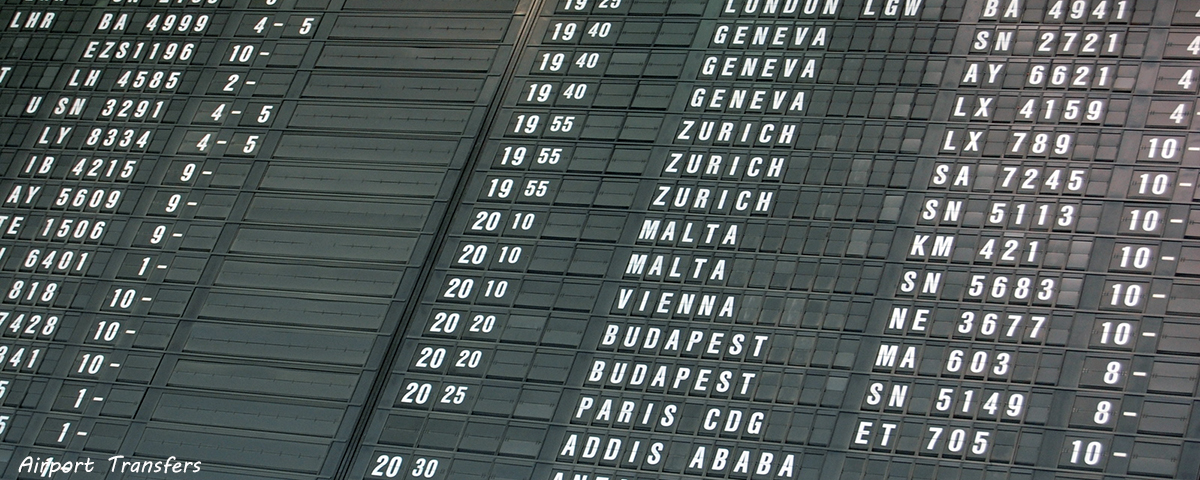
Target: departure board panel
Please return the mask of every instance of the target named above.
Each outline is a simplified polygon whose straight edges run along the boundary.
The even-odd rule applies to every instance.
[[[1077,480],[1200,479],[1200,1],[1185,0],[0,0],[0,478],[328,480],[332,479],[547,480],[822,479]]]

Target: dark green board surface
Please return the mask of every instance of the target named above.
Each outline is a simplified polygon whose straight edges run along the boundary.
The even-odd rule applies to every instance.
[[[1200,239],[1200,1],[1182,0],[5,0],[0,3],[0,430],[0,477],[27,479],[446,479],[631,480],[734,479],[1195,479],[1200,471]]]

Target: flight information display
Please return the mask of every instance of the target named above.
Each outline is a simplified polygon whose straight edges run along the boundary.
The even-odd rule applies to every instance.
[[[1200,0],[0,0],[0,477],[17,479],[406,480],[673,480],[698,479],[1195,480],[1200,471]]]

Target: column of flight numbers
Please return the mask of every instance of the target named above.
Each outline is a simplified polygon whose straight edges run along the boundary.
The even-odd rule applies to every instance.
[[[1057,456],[1043,455],[1035,464],[1040,467],[1115,472],[1133,475],[1175,475],[1181,452],[1178,439],[1147,440],[1056,431],[1065,427],[1183,437],[1182,428],[1163,429],[1151,411],[1172,412],[1178,422],[1188,418],[1180,399],[1154,399],[1154,394],[1192,395],[1195,383],[1143,379],[1194,366],[1132,355],[1135,350],[1153,352],[1153,339],[1163,334],[1157,320],[1140,314],[1162,314],[1167,296],[1151,290],[1170,290],[1169,279],[1143,281],[1135,277],[1046,273],[1046,269],[1173,276],[1175,270],[1157,268],[1161,242],[1128,242],[1128,236],[1161,236],[1171,212],[1155,205],[1100,201],[1103,197],[1169,201],[1177,169],[1157,169],[1145,163],[1146,148],[1137,149],[1140,133],[1121,129],[1144,126],[1131,114],[1151,112],[1150,124],[1168,128],[1169,112],[1154,120],[1155,102],[1144,96],[1150,89],[1134,87],[1139,72],[1126,59],[1158,56],[1143,49],[1165,33],[1146,27],[1155,12],[1152,4],[1094,2],[1049,3],[1041,8],[1025,8],[1018,2],[993,2],[981,8],[979,25],[973,28],[966,65],[982,63],[997,76],[983,83],[966,68],[959,87],[981,87],[965,96],[958,92],[942,97],[943,120],[969,122],[968,127],[947,126],[923,188],[940,192],[924,196],[917,225],[984,229],[945,236],[940,229],[915,233],[908,259],[1034,269],[985,274],[968,271],[909,272],[898,294],[974,302],[1077,308],[1083,311],[1011,312],[1012,308],[984,315],[963,312],[955,329],[964,336],[982,340],[1066,346],[1067,352],[1043,354],[1037,368],[1064,366],[1057,378],[1038,378],[1035,382],[1078,392],[1054,391],[1055,405],[1070,405],[1070,413],[1052,408],[1049,422],[1038,420],[1057,430],[1047,432],[1042,442],[1062,442]],[[1049,337],[1033,338],[1030,320],[1047,322]],[[1108,395],[1104,391],[1151,392],[1143,396]],[[1041,125],[1097,126],[1069,130]],[[976,354],[981,369],[989,368],[987,357]],[[1162,260],[1174,262],[1177,256],[1166,252]],[[1006,93],[1006,88],[1023,89],[1020,94]],[[1041,25],[1005,25],[1024,21]],[[1167,91],[1181,85],[1177,77]],[[966,193],[994,194],[980,198]],[[1101,354],[1078,350],[1109,350]]]
[[[976,399],[973,390],[961,395],[953,388],[937,389],[936,415],[1038,425],[1046,423],[1045,412],[1052,400],[1053,390],[1015,386],[1010,384],[1055,384],[1045,376],[1058,373],[1062,351],[1044,347],[1061,345],[1062,316],[1048,310],[1023,308],[1017,305],[1075,307],[1079,278],[1031,271],[988,268],[989,272],[934,268],[905,270],[897,296],[937,298],[985,304],[960,310],[951,305],[915,307],[915,322],[908,324],[908,308],[895,309],[888,328],[926,336],[928,315],[942,316],[942,337],[1043,347],[1039,348],[1009,348],[972,344],[950,344],[939,361],[939,376],[989,382],[981,385],[985,394]],[[1078,268],[1079,245],[1072,245],[1070,238],[995,233],[943,235],[947,230],[919,228],[906,248],[906,259],[931,263],[967,263],[982,267]],[[933,194],[925,196],[917,225],[983,227],[960,219],[973,208],[991,213],[990,226],[1007,230],[1050,231],[1053,219],[1059,231],[1074,227],[1078,204],[1036,203],[1033,198],[987,197],[982,203],[965,196],[946,199]],[[1001,107],[992,93],[964,94],[946,91],[938,101],[939,121],[993,123],[1034,122],[1039,98],[1022,99],[1001,97]],[[1031,167],[988,164],[976,158],[961,160],[961,172],[988,171],[1027,172],[1036,181],[1044,173],[1049,185],[1043,194],[1061,194],[1062,190],[1081,192],[1081,172],[1046,165],[1043,161],[1028,162]],[[1014,444],[1024,447],[1037,442],[1026,434],[1018,444],[1015,428],[979,426],[969,444],[973,454],[988,448],[998,452],[989,461],[1031,466],[1036,459],[1023,452],[1011,452]],[[1009,156],[1044,157],[1055,154],[1064,158],[1072,151],[1073,134],[1017,127],[1011,136],[1017,139]],[[952,139],[963,132],[955,124],[947,128],[934,172],[916,177],[930,183],[916,188],[946,188],[946,171],[955,168],[944,163],[946,157],[979,155],[982,133],[972,132],[975,145],[960,148]],[[987,24],[963,28],[975,36],[971,54],[986,48],[994,37],[1009,35]],[[1036,190],[1021,192],[1009,178],[993,190],[999,193],[1040,193]],[[1012,103],[1026,100],[1025,119],[1012,119]],[[945,438],[947,454],[966,449],[962,440]],[[989,141],[1009,136],[1007,131],[996,128]],[[1054,212],[1054,218],[1028,220],[1039,207],[1044,218]],[[985,19],[994,14],[992,5],[977,13]],[[940,432],[930,428],[929,445],[933,446]],[[961,89],[974,74],[968,69],[962,83],[952,85]],[[976,254],[977,258],[955,256],[956,249]],[[1052,44],[1059,32],[1051,31],[1045,40]],[[1033,146],[1024,146],[1024,137],[1032,138]],[[970,190],[977,185],[960,184],[958,188]],[[1024,186],[1028,189],[1041,185],[1031,181]],[[988,307],[987,303],[1010,305],[1006,307]],[[1043,256],[1063,257],[1048,262]],[[1050,108],[1062,100],[1048,100]],[[1072,174],[1076,180],[1063,187]],[[1036,87],[1039,81],[1036,77],[1029,82]],[[976,178],[992,178],[980,173]]]
[[[6,258],[6,265],[18,271],[52,275],[51,280],[14,279],[8,301],[17,307],[8,314],[10,329],[19,321],[28,325],[12,331],[15,336],[33,328],[33,322],[42,323],[41,331],[74,345],[56,354],[58,364],[35,370],[57,378],[47,382],[32,380],[40,394],[55,397],[50,414],[37,414],[18,423],[29,429],[18,442],[40,447],[111,451],[126,427],[116,423],[96,421],[97,414],[130,418],[134,412],[118,406],[141,398],[142,389],[116,386],[111,382],[146,383],[145,367],[157,364],[157,358],[113,349],[137,344],[152,346],[135,336],[143,322],[109,315],[68,311],[44,315],[19,311],[25,305],[119,312],[150,299],[153,293],[106,281],[70,281],[71,276],[104,278],[114,274],[103,264],[120,261],[123,252],[106,247],[117,245],[130,222],[120,217],[137,214],[150,192],[143,188],[160,162],[150,154],[160,153],[169,129],[155,128],[155,124],[175,122],[183,105],[158,90],[181,88],[182,72],[167,88],[168,70],[184,71],[204,50],[198,42],[180,41],[166,34],[186,33],[203,34],[213,19],[213,12],[134,9],[126,2],[97,8],[49,5],[44,8],[19,8],[12,16],[15,25],[29,26],[36,16],[47,29],[84,35],[59,37],[57,61],[66,62],[55,78],[30,95],[17,95],[31,128],[25,137],[9,144],[21,146],[8,174],[14,178],[51,180],[46,192],[30,185],[25,206],[48,212],[39,220],[38,231],[17,234],[17,238],[37,242],[19,249],[22,258]],[[37,298],[16,293],[44,283]],[[153,73],[138,71],[140,63],[164,68]],[[32,73],[37,67],[23,65],[17,68]],[[176,31],[180,17],[188,26]],[[123,253],[126,260],[135,262],[133,253]],[[132,364],[135,374],[120,369]],[[26,405],[36,405],[36,399],[26,398]],[[117,404],[104,403],[116,397]]]
[[[1033,465],[1039,460],[1027,450],[1044,440],[1004,424],[1044,425],[1047,421],[1046,411],[1054,400],[1054,391],[1036,385],[1055,385],[1063,357],[1062,347],[1065,316],[1060,312],[1036,307],[1076,307],[1082,277],[1003,267],[1082,269],[1080,251],[1091,245],[1069,237],[1004,231],[1071,232],[1086,208],[1073,201],[1038,202],[1037,198],[1002,196],[944,196],[936,192],[918,198],[919,211],[911,219],[920,227],[907,235],[902,258],[923,263],[958,263],[986,267],[988,271],[906,265],[895,293],[898,297],[968,302],[967,308],[951,304],[914,304],[907,300],[892,306],[890,319],[884,315],[888,333],[989,343],[927,342],[922,346],[882,344],[874,366],[906,372],[965,380],[957,386],[940,384],[924,391],[932,404],[909,413],[1000,423],[948,429],[931,425],[918,437],[917,453],[934,452],[946,457],[988,461],[992,464]],[[1011,53],[1012,33],[987,23],[961,27],[957,47],[954,54],[966,54],[961,80],[948,75],[957,91],[941,91],[934,103],[934,121],[953,122],[928,143],[939,146],[932,170],[925,160],[918,169],[916,189],[1061,195],[1065,192],[1083,193],[1085,171],[1073,170],[1039,159],[1071,158],[1076,132],[1024,127],[1020,123],[1057,123],[1057,104],[1071,104],[1073,123],[1080,124],[1078,110],[1087,100],[996,95],[990,91],[961,91],[977,86],[980,70],[995,74],[987,80],[995,86],[1009,62],[981,65],[975,54]],[[1051,49],[1042,55],[1053,55],[1060,35],[1073,40],[1080,32],[1046,29],[1038,47]],[[978,18],[994,21],[1000,6],[1020,18],[1023,12],[1017,5],[979,5]],[[1041,88],[1047,82],[1041,72],[1059,66],[1031,65],[1027,88]],[[894,388],[885,410],[899,411],[908,398]],[[1036,158],[1029,162],[986,162],[980,155]],[[940,227],[999,228],[978,233],[956,228],[953,234]],[[912,361],[919,357],[934,360],[935,368],[921,368]],[[1037,31],[1025,30],[1020,45],[1025,46]],[[996,178],[999,172],[1008,172],[986,188],[976,185]],[[1091,121],[1100,123],[1098,108],[1093,106]],[[873,404],[880,405],[885,399],[876,393]],[[985,225],[976,210],[989,214]],[[1037,191],[1043,179],[1047,189]],[[1013,178],[1027,180],[1019,186]],[[1009,471],[1012,476],[1030,475]]]

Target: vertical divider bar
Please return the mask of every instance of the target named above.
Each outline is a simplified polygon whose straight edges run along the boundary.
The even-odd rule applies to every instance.
[[[482,154],[490,132],[515,75],[515,71],[535,22],[545,0],[528,0],[526,15],[512,46],[512,53],[501,75],[497,91],[488,107],[466,163],[447,206],[447,210],[435,232],[434,247],[421,269],[411,300],[406,305],[381,364],[381,369],[372,384],[366,402],[363,407],[334,478],[348,478],[360,452],[360,445],[377,407],[385,385],[390,379],[390,371],[399,352],[406,329],[419,304],[433,272],[436,261],[441,255],[444,244],[438,241],[448,234],[455,214]]]

